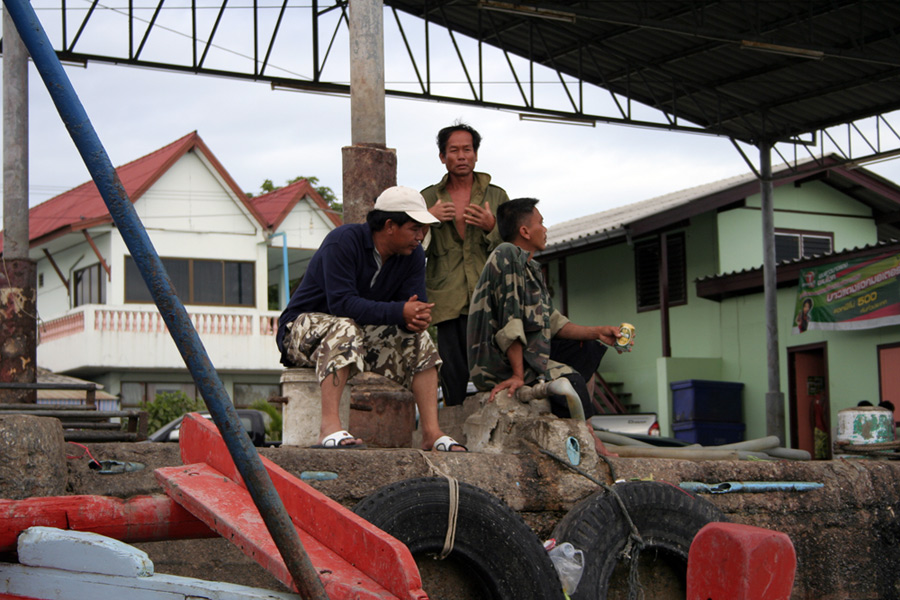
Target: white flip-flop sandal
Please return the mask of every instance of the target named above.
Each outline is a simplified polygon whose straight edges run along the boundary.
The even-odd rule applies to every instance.
[[[344,449],[364,449],[368,447],[364,442],[355,443],[343,443],[347,440],[353,440],[358,439],[345,430],[340,430],[325,437],[320,444],[313,445],[311,448],[320,449],[335,449],[339,450]]]
[[[458,447],[467,452],[469,450],[462,444],[461,444],[448,435],[443,435],[435,441],[432,447],[432,450],[442,452],[452,452],[454,447]]]

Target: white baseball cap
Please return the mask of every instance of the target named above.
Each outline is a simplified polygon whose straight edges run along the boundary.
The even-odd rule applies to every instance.
[[[390,212],[403,212],[418,223],[425,224],[434,224],[440,222],[428,210],[423,196],[417,191],[411,188],[403,186],[393,186],[383,191],[376,200],[374,205],[374,209]]]

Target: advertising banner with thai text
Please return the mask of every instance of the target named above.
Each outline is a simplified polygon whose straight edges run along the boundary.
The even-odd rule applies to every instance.
[[[854,259],[807,269],[801,271],[794,317],[793,333],[801,333],[807,330],[846,330],[867,329],[900,324],[900,254],[888,254],[879,256]]]

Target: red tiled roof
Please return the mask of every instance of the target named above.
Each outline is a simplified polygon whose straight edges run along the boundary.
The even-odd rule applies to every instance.
[[[309,196],[331,221],[338,227],[342,224],[341,218],[334,212],[310,183],[305,178],[271,192],[248,200],[262,216],[263,222],[267,229],[273,230],[277,228],[295,206],[305,196]]]
[[[112,218],[95,184],[90,181],[36,206],[29,210],[29,240],[32,247],[68,233],[77,231],[101,224],[112,222]],[[262,226],[266,221],[204,143],[195,131],[170,144],[143,157],[115,169],[131,202],[135,202],[178,160],[188,152],[195,149],[203,154],[248,210]],[[0,238],[0,252],[2,252],[2,238]]]

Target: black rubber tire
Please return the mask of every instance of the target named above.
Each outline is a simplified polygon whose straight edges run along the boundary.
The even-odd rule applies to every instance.
[[[620,496],[644,543],[641,553],[663,558],[682,579],[686,580],[687,558],[691,542],[699,530],[708,523],[727,520],[722,512],[713,504],[671,484],[656,482],[628,482],[615,485],[614,490]],[[631,530],[616,499],[608,492],[601,490],[574,506],[554,529],[553,536],[559,543],[568,542],[585,553],[585,568],[575,593],[570,595],[572,600],[607,599],[611,576],[621,560],[626,570],[629,566],[620,556],[628,541]]]
[[[406,544],[420,568],[423,578],[423,588],[433,600],[445,597],[500,600],[544,600],[563,599],[562,589],[555,569],[540,540],[518,514],[497,498],[472,485],[459,482],[459,503],[455,541],[451,554],[443,561],[433,560],[443,548],[448,522],[449,497],[448,482],[445,478],[417,478],[390,484],[379,489],[354,507],[354,512]],[[443,576],[458,578],[450,587],[454,588],[449,595],[435,590]]]

